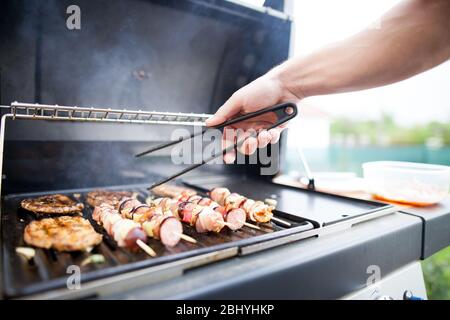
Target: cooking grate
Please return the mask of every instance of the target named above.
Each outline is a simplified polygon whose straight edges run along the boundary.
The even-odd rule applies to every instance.
[[[197,240],[197,244],[181,241],[176,247],[170,248],[163,246],[158,240],[150,239],[148,243],[159,255],[155,258],[151,258],[142,251],[134,252],[118,247],[115,242],[91,217],[92,210],[86,203],[86,193],[92,190],[76,190],[72,191],[56,191],[49,193],[40,193],[13,195],[6,196],[3,200],[2,207],[2,228],[4,289],[6,297],[14,297],[34,294],[42,291],[65,287],[68,276],[66,272],[70,265],[79,265],[90,254],[83,252],[68,253],[52,250],[36,249],[36,257],[29,263],[15,252],[17,246],[27,246],[23,240],[23,231],[26,225],[36,217],[20,207],[20,202],[23,198],[40,196],[44,194],[61,193],[72,197],[79,194],[79,200],[85,204],[83,216],[89,219],[96,230],[103,235],[104,241],[91,252],[101,254],[105,257],[105,262],[101,264],[90,264],[81,267],[81,279],[82,283],[142,268],[160,265],[179,260],[235,247],[237,254],[240,247],[261,242],[277,239],[276,246],[284,243],[278,239],[300,232],[313,229],[313,225],[308,221],[297,222],[286,220],[292,223],[292,227],[287,229],[273,223],[260,226],[261,230],[244,227],[239,231],[224,230],[220,233],[197,234],[190,226],[184,225],[184,233],[193,237]],[[144,202],[149,193],[143,188],[119,188],[137,193],[140,200]],[[198,260],[195,265],[202,264]]]

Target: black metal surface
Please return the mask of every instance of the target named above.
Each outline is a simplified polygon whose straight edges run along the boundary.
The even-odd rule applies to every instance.
[[[0,61],[2,93],[0,103],[8,105],[13,101],[150,110],[212,113],[235,91],[288,58],[291,20],[224,0],[74,0],[9,0],[0,2],[0,30]],[[150,172],[156,167],[170,174],[167,158],[133,161],[130,156],[140,150],[138,141],[161,142],[171,136],[174,127],[100,123],[64,123],[47,121],[7,120],[2,194],[136,183],[147,181]],[[66,23],[68,5],[78,5],[81,10],[81,30],[67,30]],[[261,164],[246,166],[246,170],[258,170]],[[108,173],[99,169],[109,167]],[[272,157],[278,161],[277,154]]]
[[[339,299],[346,295],[366,287],[368,282],[372,284],[377,269],[382,279],[394,271],[420,258],[422,228],[420,218],[397,213],[355,226],[345,231],[307,241],[241,258],[239,261],[228,260],[188,273],[181,283],[173,281],[157,287],[148,287],[133,293],[133,299],[252,299],[256,300],[289,299]],[[203,279],[221,279],[209,286]]]
[[[422,254],[421,258],[424,259],[445,248],[450,245],[450,198],[448,197],[442,201],[442,202],[432,206],[426,207],[410,207],[402,209],[402,212],[419,217],[423,222],[423,237]]]
[[[269,240],[312,229],[314,225],[305,221],[301,222],[289,221],[294,225],[288,229],[273,224],[261,225],[261,231],[245,227],[235,232],[224,230],[218,234],[198,234],[188,226],[184,226],[185,233],[194,237],[198,241],[197,245],[181,241],[175,248],[166,248],[158,241],[150,239],[149,244],[157,253],[159,257],[151,258],[141,251],[133,252],[117,247],[112,239],[90,219],[92,209],[86,205],[83,215],[90,220],[96,229],[104,235],[104,241],[92,251],[103,254],[106,260],[104,264],[81,267],[81,281],[84,282],[110,276],[137,269],[166,263],[185,258],[233,247],[238,247]],[[9,195],[3,199],[2,208],[3,279],[5,295],[11,297],[27,295],[47,290],[64,287],[67,279],[66,268],[70,265],[78,265],[87,257],[87,253],[63,253],[52,250],[36,249],[36,256],[32,265],[27,262],[14,251],[17,246],[27,246],[23,240],[23,230],[28,222],[35,219],[34,215],[20,208],[20,201],[24,198],[37,196],[49,193],[33,193],[31,194]],[[75,190],[71,191],[54,191],[50,193],[64,193],[72,197],[79,193],[83,202],[86,190]],[[139,192],[142,202],[146,195],[145,189],[131,189]],[[120,190],[130,190],[123,186]]]
[[[146,143],[118,141],[113,142],[97,141],[83,141],[73,142],[48,141],[44,135],[41,141],[6,141],[3,165],[2,195],[21,193],[38,192],[45,190],[57,190],[86,188],[94,186],[99,187],[116,185],[145,183],[156,179],[156,171],[169,172],[178,168],[171,165],[170,158],[166,156],[158,156],[137,161],[131,156],[135,151],[143,147]],[[32,121],[38,125],[42,121]]]

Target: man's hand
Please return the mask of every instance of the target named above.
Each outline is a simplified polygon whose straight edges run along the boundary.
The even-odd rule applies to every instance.
[[[289,91],[283,84],[278,77],[275,69],[238,90],[221,106],[213,117],[207,120],[206,125],[211,126],[218,125],[230,119],[240,115],[252,112],[284,102],[297,102],[300,98]],[[234,144],[236,140],[249,134],[251,129],[259,132],[257,138],[250,137],[240,146],[239,151],[245,154],[251,154],[255,152],[258,147],[262,148],[266,146],[270,143],[274,144],[279,141],[280,133],[284,126],[277,128],[268,131],[264,129],[275,123],[277,119],[269,114],[267,114],[224,128],[222,147],[225,148]],[[224,157],[224,162],[229,163],[234,161],[236,157],[235,151],[227,153]]]

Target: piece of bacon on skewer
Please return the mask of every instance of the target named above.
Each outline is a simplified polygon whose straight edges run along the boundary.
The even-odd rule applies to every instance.
[[[183,233],[182,225],[178,219],[174,215],[169,212],[164,212],[159,208],[153,207],[140,203],[137,199],[128,198],[122,200],[119,205],[119,212],[123,217],[139,223],[143,228],[148,236],[161,241],[165,245],[171,247],[177,245],[181,238]]]
[[[164,211],[169,210],[181,221],[195,227],[197,232],[201,233],[208,232],[220,232],[227,223],[223,220],[223,216],[209,207],[203,206],[185,201],[178,201],[177,199],[167,198],[160,198],[154,200],[155,205],[159,206]]]
[[[234,208],[241,208],[245,211],[247,216],[247,220],[263,223],[268,222],[273,218],[273,212],[274,207],[268,205],[261,201],[256,201],[245,197],[236,193],[232,193],[226,188],[214,188],[210,193],[210,198],[223,206],[228,210]]]
[[[143,245],[147,240],[146,234],[142,228],[141,225],[131,220],[123,218],[113,206],[105,203],[95,207],[93,212],[92,217],[96,222],[104,227],[106,231],[117,243],[119,247],[125,247],[134,250]]]
[[[238,207],[232,208],[231,207],[227,209],[211,199],[206,197],[202,197],[199,195],[195,195],[183,194],[179,197],[182,199],[202,206],[206,206],[221,214],[223,218],[227,223],[227,225],[230,229],[234,231],[242,228],[245,223],[246,219],[246,214],[244,210]]]
[[[177,198],[182,194],[196,195],[196,191],[192,189],[188,188],[184,186],[180,186],[172,184],[163,184],[159,186],[157,186],[151,190],[156,194],[161,197]]]
[[[256,201],[245,197],[236,193],[232,193],[226,188],[213,188],[209,194],[210,198],[204,198],[199,195],[193,193],[192,189],[188,189],[184,192],[179,190],[180,187],[177,187],[177,192],[178,196],[174,197],[179,201],[192,201],[204,206],[210,206],[216,211],[221,213],[224,217],[225,221],[229,222],[229,225],[234,225],[234,230],[239,229],[243,224],[248,225],[245,221],[261,223],[269,222],[272,218],[275,219],[272,212],[275,207],[268,205],[261,201]],[[237,209],[242,209],[245,213],[245,217],[243,222],[241,222],[242,212]],[[152,190],[158,194],[157,190]],[[227,220],[227,214],[229,218]]]

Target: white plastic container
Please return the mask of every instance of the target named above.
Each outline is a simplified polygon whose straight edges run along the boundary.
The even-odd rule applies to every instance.
[[[374,197],[379,199],[420,206],[425,206],[437,203],[449,195],[450,181],[450,166],[394,161],[376,161],[362,164],[365,180],[369,191]]]

